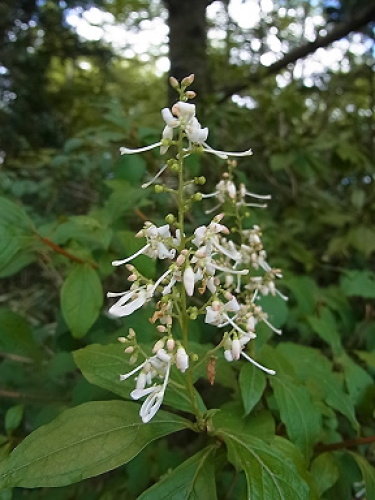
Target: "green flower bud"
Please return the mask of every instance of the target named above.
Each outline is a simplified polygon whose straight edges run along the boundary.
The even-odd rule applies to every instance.
[[[169,224],[173,224],[175,221],[176,220],[174,215],[172,214],[167,214],[169,215],[165,216],[165,221]]]

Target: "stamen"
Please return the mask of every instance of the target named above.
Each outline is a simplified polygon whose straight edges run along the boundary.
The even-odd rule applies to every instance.
[[[249,272],[249,270],[236,270],[222,267],[213,262],[209,263],[216,269],[220,271],[238,275],[247,275]]]
[[[121,155],[128,154],[134,154],[143,152],[151,150],[161,146],[162,142],[160,140],[159,142],[143,147],[135,149],[131,149],[124,147],[120,147],[120,153]]]
[[[245,353],[242,350],[241,355],[255,366],[262,370],[263,371],[271,375],[275,375],[276,373],[276,371],[265,367],[257,362]]]
[[[289,299],[288,297],[283,294],[277,289],[275,289],[276,294],[280,296],[284,301],[288,301]]]
[[[150,246],[150,244],[147,244],[131,256],[125,259],[121,260],[116,260],[112,262],[113,267],[114,266],[117,266],[125,264],[140,255],[144,253]]]
[[[280,335],[282,334],[282,330],[278,329],[271,324],[266,318],[262,318],[262,321],[273,331],[277,334]]]
[[[148,187],[165,171],[168,166],[169,165],[165,164],[152,179],[148,182],[141,185],[141,188],[144,189]]]
[[[130,372],[126,374],[122,375],[120,375],[120,380],[122,381],[127,379],[136,373],[144,367],[148,361],[147,358],[144,362]]]
[[[258,199],[271,199],[271,195],[261,195],[247,191],[245,191],[245,194],[251,197]]]

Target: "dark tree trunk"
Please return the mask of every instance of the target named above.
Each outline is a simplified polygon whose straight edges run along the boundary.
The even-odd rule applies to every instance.
[[[206,8],[214,0],[164,0],[169,16],[168,24],[169,26],[169,56],[171,65],[170,74],[179,80],[193,72],[197,78],[191,88],[197,92],[199,101],[203,99],[207,91],[209,83],[208,67],[207,62],[207,37]],[[170,103],[176,102],[176,92],[171,88],[168,98]]]

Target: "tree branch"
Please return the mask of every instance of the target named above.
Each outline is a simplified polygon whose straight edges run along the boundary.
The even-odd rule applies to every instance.
[[[324,36],[318,36],[314,41],[293,49],[279,60],[269,66],[261,68],[258,72],[251,76],[247,81],[225,89],[225,95],[220,99],[220,103],[226,100],[234,94],[246,89],[249,85],[260,81],[265,77],[277,73],[288,65],[315,52],[318,48],[322,48],[326,47],[332,43],[343,38],[353,31],[357,31],[371,22],[375,20],[375,4],[372,4],[351,20],[343,24],[337,26]]]

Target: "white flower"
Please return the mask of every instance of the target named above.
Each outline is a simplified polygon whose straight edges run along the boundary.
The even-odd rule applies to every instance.
[[[189,141],[189,147],[187,151],[192,150],[195,145],[200,146],[203,151],[227,160],[228,156],[248,156],[252,154],[252,150],[240,152],[227,152],[214,149],[206,143],[209,131],[207,127],[203,128],[202,127],[195,115],[196,112],[194,104],[179,101],[172,107],[172,111],[165,107],[161,111],[162,117],[166,125],[165,126],[162,133],[162,140],[147,146],[135,149],[131,149],[124,147],[120,148],[120,154],[133,154],[148,151],[160,147],[160,152],[162,155],[166,153],[173,138],[173,131],[176,127],[181,126]],[[159,171],[155,178],[159,176]]]
[[[129,257],[121,260],[116,260],[112,262],[113,267],[125,264],[129,262],[140,255],[146,255],[153,259],[170,259],[174,258],[176,251],[175,249],[170,247],[175,244],[174,243],[168,224],[158,227],[150,222],[146,222],[144,228],[135,235],[138,237],[146,237],[147,243],[139,250]]]
[[[146,360],[137,367],[128,373],[120,376],[120,380],[126,380],[139,372],[135,380],[136,382],[135,388],[130,394],[132,399],[137,400],[147,396],[142,405],[139,413],[144,423],[149,422],[155,415],[162,404],[169,379],[170,371],[172,364],[175,363],[177,368],[183,373],[189,368],[189,357],[184,348],[180,344],[174,353],[176,342],[170,337],[167,342],[167,348],[169,352],[163,348],[165,341],[162,339],[156,342],[153,349],[156,354]],[[163,379],[163,382],[159,384],[154,383],[155,378]]]
[[[147,396],[140,409],[140,417],[144,423],[149,422],[155,415],[159,409],[163,401],[169,378],[171,363],[171,356],[167,354],[164,349],[159,349],[155,356],[147,359],[132,371],[124,375],[120,375],[120,380],[125,380],[132,376],[139,371],[141,371],[136,380],[136,388],[132,391],[130,395],[132,399],[137,400],[145,396]],[[163,383],[146,387],[146,385],[151,385],[155,377],[163,378]]]

